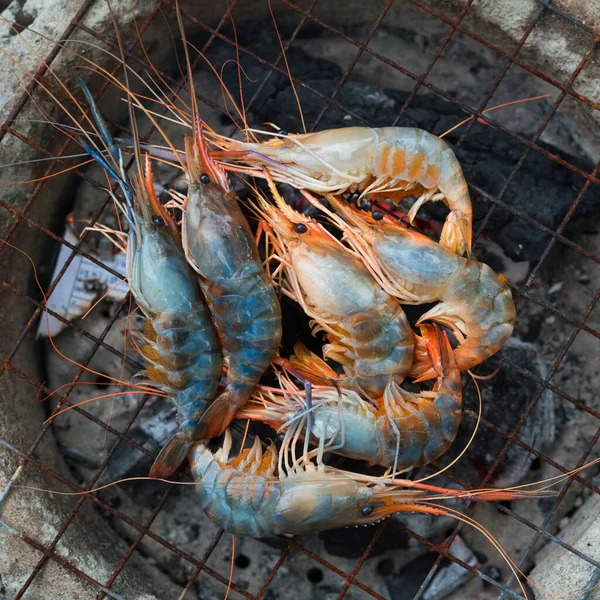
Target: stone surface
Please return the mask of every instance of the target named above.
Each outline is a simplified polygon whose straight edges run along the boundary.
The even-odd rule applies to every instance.
[[[530,575],[531,579],[538,587],[535,591],[535,600],[550,600],[558,596],[585,598],[589,600],[600,600],[600,590],[597,586],[598,580],[598,568],[565,549],[554,543],[550,543],[538,553],[535,562],[536,564]],[[593,560],[600,561],[600,546],[597,542],[600,538],[600,496],[593,494],[575,514],[568,524],[557,533],[557,537]],[[583,592],[591,590],[586,597]]]

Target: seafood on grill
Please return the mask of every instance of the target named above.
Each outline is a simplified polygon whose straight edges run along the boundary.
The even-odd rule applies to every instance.
[[[202,509],[211,520],[226,531],[239,535],[257,538],[279,535],[298,535],[341,527],[373,524],[395,513],[406,512],[461,516],[432,501],[447,498],[460,498],[472,501],[496,501],[555,496],[555,491],[480,490],[460,491],[432,486],[410,480],[378,478],[342,471],[326,466],[321,462],[314,463],[305,455],[296,459],[294,451],[289,449],[290,438],[286,437],[281,449],[277,450],[272,442],[264,451],[257,436],[251,448],[245,448],[235,458],[229,459],[233,440],[226,429],[223,445],[214,453],[202,442],[198,442],[191,451],[189,457],[196,490]]]
[[[158,199],[153,184],[151,167],[148,157],[143,168],[138,154],[138,174],[130,178],[122,166],[122,158],[113,141],[87,87],[82,85],[105,148],[99,148],[81,137],[80,142],[88,153],[118,182],[125,200],[124,204],[114,196],[115,200],[129,224],[127,247],[127,277],[132,294],[145,317],[141,352],[149,364],[144,373],[156,387],[170,394],[177,409],[178,430],[162,449],[151,469],[150,477],[165,477],[171,474],[185,458],[197,438],[197,429],[200,418],[215,397],[222,372],[222,356],[221,345],[202,295],[196,275],[186,261],[177,224]]]
[[[326,210],[332,221],[343,231],[345,240],[363,259],[364,263],[378,283],[389,293],[404,303],[417,304],[439,302],[419,318],[417,325],[430,319],[451,329],[459,343],[453,352],[460,372],[471,369],[497,352],[511,335],[516,317],[514,302],[506,278],[497,274],[484,263],[458,256],[429,238],[390,219],[376,220],[366,212],[354,209],[350,204],[328,194],[327,198],[336,213]],[[423,342],[418,341],[415,347],[415,360],[409,376],[422,380],[437,377]],[[319,204],[315,199],[309,196],[310,200]]]
[[[393,471],[425,465],[444,453],[454,440],[461,418],[462,393],[460,377],[447,336],[433,325],[422,325],[421,329],[424,342],[438,376],[437,382],[432,391],[406,392],[394,383],[384,392],[382,409],[377,409],[353,391],[328,387],[312,387],[312,423],[306,418],[309,410],[300,391],[284,373],[280,374],[281,389],[264,387],[256,394],[254,400],[241,411],[238,416],[264,422],[279,431],[290,431],[292,436],[306,437],[306,432],[316,444],[325,441],[325,451],[387,467],[393,467]]]
[[[189,187],[184,209],[182,232],[187,259],[198,274],[226,355],[227,365],[227,386],[203,416],[199,425],[198,435],[205,439],[221,434],[251,395],[256,385],[273,358],[280,344],[282,333],[281,308],[274,286],[264,269],[255,240],[224,170],[213,162],[207,152],[201,127],[198,121],[194,137],[185,137],[187,163],[186,171]]]
[[[282,291],[297,302],[313,321],[313,332],[322,331],[326,333],[329,343],[323,347],[323,356],[337,361],[344,368],[344,376],[338,376],[321,361],[302,361],[296,356],[289,361],[314,383],[319,381],[319,371],[325,375],[325,382],[336,379],[339,385],[356,391],[368,399],[381,399],[387,387],[392,384],[399,385],[410,371],[413,359],[414,335],[398,301],[382,289],[357,257],[353,255],[318,222],[293,210],[285,201],[270,180],[270,187],[277,206],[272,205],[260,193],[256,194],[255,208],[271,229],[275,255],[280,262],[285,274]],[[325,365],[325,373],[320,365]]]
[[[361,198],[397,198],[420,195],[408,213],[411,221],[425,202],[443,200],[450,210],[441,234],[440,244],[457,254],[470,253],[472,238],[472,207],[467,185],[459,162],[448,144],[438,137],[424,130],[413,128],[387,127],[381,128],[350,127],[298,135],[269,133],[274,138],[262,143],[236,140],[208,132],[214,144],[219,149],[212,154],[228,169],[240,170],[261,177],[261,168],[266,166],[276,181],[314,192],[339,194],[358,191]]]

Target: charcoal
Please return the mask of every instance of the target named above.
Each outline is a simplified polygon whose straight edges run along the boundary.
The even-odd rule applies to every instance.
[[[501,201],[515,210],[535,219],[555,231],[583,186],[583,178],[537,151],[532,150],[503,195]],[[458,157],[468,182],[494,197],[500,192],[514,169],[525,147],[522,143],[498,129],[477,123],[458,150]],[[335,98],[347,111],[329,105],[317,126],[318,130],[351,126],[388,126],[395,122],[409,95],[402,91],[384,89],[350,80],[341,87]],[[252,106],[249,117],[257,127],[272,122],[285,131],[296,133],[303,131],[298,108],[299,99],[307,128],[313,125],[328,102],[303,86],[297,84],[294,91],[284,74],[272,73]],[[535,261],[540,257],[550,239],[548,234],[503,207],[497,206],[482,231],[502,247],[507,256],[516,261]],[[440,135],[465,118],[465,113],[449,102],[432,94],[422,93],[411,102],[397,125],[403,127],[418,127]],[[295,76],[327,98],[333,95],[343,72],[337,65],[321,58],[313,58],[295,46],[288,57]],[[584,195],[564,234],[568,236],[581,230],[587,224],[589,216],[599,211],[600,203],[595,201],[598,191],[593,185]],[[248,79],[244,83],[246,99],[253,97],[269,68],[252,59],[243,57],[241,62]],[[471,188],[476,230],[493,204]],[[583,162],[548,144],[537,142],[542,147],[589,173],[594,165]],[[233,57],[231,48],[215,43],[208,54],[215,64],[220,64]],[[446,212],[445,206],[429,204],[419,212],[420,216],[444,219]],[[260,42],[258,54],[268,60],[275,60],[277,46]],[[238,89],[237,71],[230,69],[225,72],[225,82],[230,90]],[[460,128],[445,138],[452,144],[458,140],[464,129]],[[257,45],[257,39],[248,34],[248,41]]]
[[[364,550],[372,539],[374,532],[373,526],[360,526],[319,532],[318,536],[323,541],[325,549],[332,555],[350,558],[358,558],[363,555]],[[410,547],[410,537],[406,534],[393,527],[388,526],[381,535],[370,552],[369,557],[378,556],[390,550],[406,549]]]
[[[386,577],[386,583],[392,600],[404,600],[412,599],[417,593],[430,570],[438,558],[437,553],[432,552],[423,555]],[[422,597],[426,600],[442,600],[459,588],[472,578],[473,574],[450,560],[444,558]],[[473,552],[458,535],[451,544],[450,552],[460,560],[472,566],[478,566],[478,561]]]
[[[162,447],[175,432],[177,428],[176,411],[166,407],[162,411],[130,430],[128,436],[136,443],[153,453],[157,454]],[[146,454],[141,452],[126,442],[122,442],[118,447],[108,464],[108,471],[111,481],[134,477],[147,477],[154,460]],[[151,481],[133,481],[124,483],[119,487],[138,504],[145,506],[154,506],[164,491],[164,483]]]
[[[535,346],[511,337],[496,356],[486,361],[483,367],[478,370],[480,374],[490,374],[498,367],[498,372],[492,379],[478,382],[482,393],[483,407],[482,416],[493,425],[508,434],[512,432],[529,404],[539,391],[540,386],[532,378],[518,372],[517,368],[526,370],[541,378],[545,377],[545,368],[539,359]],[[485,424],[480,424],[478,432],[465,454],[453,469],[453,473],[472,486],[478,486],[493,464],[506,442],[506,438]],[[518,439],[539,451],[552,442],[555,435],[555,407],[552,393],[544,388],[535,407],[518,434]],[[488,483],[498,487],[513,486],[524,477],[536,457],[513,443]],[[463,417],[457,436],[450,450],[438,460],[440,465],[446,465],[466,446],[475,426],[476,418],[467,412]],[[472,382],[467,385],[463,395],[463,406],[476,413],[480,407],[475,387]]]
[[[391,600],[408,600],[414,598],[430,570],[438,558],[438,553],[427,553],[412,561],[407,565],[386,578],[386,584]],[[441,565],[446,566],[450,561],[444,559]]]

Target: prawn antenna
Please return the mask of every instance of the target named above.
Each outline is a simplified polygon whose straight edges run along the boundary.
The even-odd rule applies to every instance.
[[[122,40],[116,20],[109,0],[106,0],[109,12],[115,33],[119,50],[121,61],[123,68],[125,87],[127,91],[127,100],[130,122],[132,130],[134,155],[137,171],[141,178],[143,171],[139,137],[139,133],[133,107],[131,96],[131,89],[129,81],[128,72]],[[121,169],[123,174],[123,180],[126,180],[127,176],[122,165],[122,157],[120,156]]]
[[[190,88],[190,96],[191,118],[193,128],[199,113],[191,63],[189,54],[187,38],[185,32],[183,21],[178,0],[177,0],[175,4],[178,23],[181,37],[184,49],[187,71],[188,84]]]
[[[301,121],[304,134],[307,130],[301,104],[289,65],[285,47],[282,40],[272,6],[271,0],[268,0],[268,5],[281,50],[282,55],[286,68],[291,87],[298,107],[299,114]]]
[[[114,167],[104,155],[85,139],[81,137],[76,138],[78,142],[90,156],[96,160],[100,166],[106,170],[113,179],[117,181],[123,192],[127,208],[126,215],[127,219],[132,226],[134,223],[134,193],[127,174],[123,166],[122,153],[116,146],[113,139],[103,118],[99,111],[92,94],[84,80],[79,77],[79,81],[92,114],[92,119],[97,127],[108,152],[108,156],[112,159]]]

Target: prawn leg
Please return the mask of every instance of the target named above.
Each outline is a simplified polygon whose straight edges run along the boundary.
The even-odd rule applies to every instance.
[[[303,383],[305,394],[305,400],[308,413],[307,438],[310,438],[310,433],[312,422],[312,417],[311,413],[313,405],[312,402],[312,384],[309,378],[303,375],[299,370],[295,368],[289,360],[277,357],[272,361],[283,368],[297,379]]]

